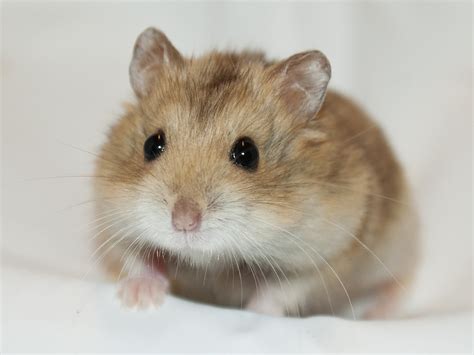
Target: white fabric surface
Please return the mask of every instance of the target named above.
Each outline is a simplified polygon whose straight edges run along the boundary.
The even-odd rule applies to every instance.
[[[312,352],[345,351],[472,351],[472,189],[472,124],[471,3],[460,3],[203,3],[7,3],[2,10],[2,351],[121,351],[130,352],[153,351],[306,351]],[[121,112],[120,101],[131,97],[127,74],[132,45],[138,33],[151,24],[162,29],[184,54],[199,53],[211,48],[241,48],[246,46],[265,49],[271,57],[284,57],[306,49],[317,48],[326,53],[334,66],[331,86],[355,97],[383,126],[405,166],[413,186],[422,221],[423,257],[414,289],[407,301],[403,318],[394,321],[356,322],[327,317],[313,317],[306,319],[282,319],[200,305],[169,296],[161,309],[142,313],[125,311],[116,305],[113,286],[99,282],[96,268],[90,271],[88,240],[91,235],[88,223],[92,217],[90,182],[93,156],[70,145],[93,152],[103,140],[107,128]],[[42,178],[67,175],[80,177]]]

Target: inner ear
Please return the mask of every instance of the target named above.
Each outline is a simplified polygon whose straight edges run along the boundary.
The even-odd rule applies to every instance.
[[[181,66],[184,62],[183,58],[176,48],[171,43],[164,33],[154,28],[150,27],[141,33],[137,39],[134,48],[132,60],[129,68],[130,82],[133,89],[138,97],[142,97],[147,95],[156,79],[157,69],[163,67]]]
[[[307,51],[309,52],[298,53],[283,61],[273,65],[269,69],[272,82],[276,87],[279,97],[290,112],[302,117],[307,120],[314,118],[318,112],[324,100],[331,74],[331,69],[329,61],[324,54],[319,51]]]

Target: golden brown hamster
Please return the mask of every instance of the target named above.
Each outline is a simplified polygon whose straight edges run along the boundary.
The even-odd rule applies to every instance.
[[[296,54],[282,61],[268,61],[262,53],[246,51],[239,53],[214,51],[199,57],[185,58],[161,31],[149,27],[137,38],[130,67],[130,81],[137,98],[111,130],[98,159],[95,185],[99,230],[97,250],[108,269],[120,278],[119,295],[125,305],[144,307],[161,304],[166,292],[212,304],[243,308],[274,315],[306,316],[313,314],[332,314],[351,317],[384,316],[414,271],[417,251],[416,224],[404,175],[384,135],[371,119],[346,97],[327,89],[331,74],[330,63],[322,53],[314,50]]]

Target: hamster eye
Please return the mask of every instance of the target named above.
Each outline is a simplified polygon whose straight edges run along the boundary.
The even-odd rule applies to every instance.
[[[164,131],[160,130],[156,133],[147,138],[144,144],[144,156],[146,161],[151,161],[155,159],[162,154],[165,149],[166,142],[165,137]]]
[[[230,160],[235,164],[247,170],[254,170],[257,168],[259,160],[259,153],[257,148],[253,140],[248,137],[242,137],[237,140],[234,144],[231,150],[230,155]]]

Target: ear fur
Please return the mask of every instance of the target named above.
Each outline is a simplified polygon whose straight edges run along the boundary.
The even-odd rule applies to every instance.
[[[279,96],[282,100],[289,111],[294,112],[308,120],[314,118],[318,112],[324,100],[331,74],[331,69],[329,61],[323,53],[319,51],[309,51],[296,54],[281,62],[274,64],[269,68],[271,77],[277,88]]]
[[[164,33],[152,27],[149,27],[141,33],[137,39],[134,47],[132,60],[129,68],[130,82],[133,89],[138,97],[143,97],[148,94],[156,77],[156,69],[165,66],[181,66],[185,62],[182,56],[169,40]]]

